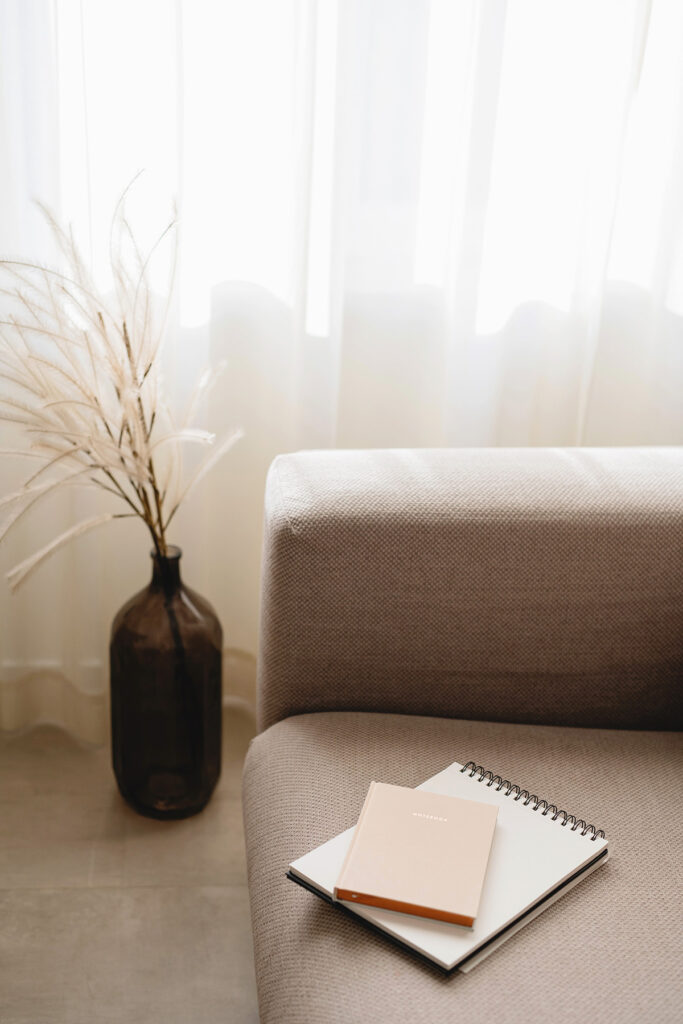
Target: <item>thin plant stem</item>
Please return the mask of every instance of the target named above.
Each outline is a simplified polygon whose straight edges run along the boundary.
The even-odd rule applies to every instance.
[[[188,485],[182,488],[181,443],[214,443],[213,435],[192,426],[196,403],[192,404],[179,430],[161,389],[159,357],[177,265],[177,216],[173,217],[147,252],[142,251],[126,217],[124,202],[135,177],[116,203],[110,231],[109,252],[115,299],[104,302],[79,251],[70,228],[63,229],[46,207],[41,207],[66,268],[58,270],[22,259],[0,259],[0,293],[11,305],[0,313],[0,421],[21,425],[30,441],[26,454],[41,461],[21,489],[4,499],[13,509],[7,528],[39,499],[73,481],[104,492],[127,505],[127,512],[103,514],[72,528],[19,565],[9,576],[14,588],[61,545],[105,521],[134,515],[145,523],[158,558],[168,558],[168,529],[181,503],[235,439],[223,440],[203,462]],[[164,240],[175,236],[169,284],[162,317],[149,285],[149,269]],[[211,378],[204,375],[198,395]],[[5,454],[22,454],[13,448]]]

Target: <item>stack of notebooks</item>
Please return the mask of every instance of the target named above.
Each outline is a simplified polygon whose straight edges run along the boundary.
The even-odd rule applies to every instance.
[[[609,847],[603,831],[472,762],[454,764],[414,789],[372,782],[357,824],[289,865],[288,878],[351,914],[444,971],[469,971],[507,939],[607,860]]]

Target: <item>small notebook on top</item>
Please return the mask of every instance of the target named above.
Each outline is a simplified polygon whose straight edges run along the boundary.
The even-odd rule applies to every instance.
[[[334,890],[335,899],[387,909],[471,927],[477,914],[498,811],[496,805],[372,781]]]
[[[497,809],[497,818],[479,904],[472,927],[335,898],[335,891],[356,828],[350,828],[289,865],[288,877],[334,905],[359,917],[362,921],[443,970],[470,970],[503,942],[605,862],[609,854],[604,832],[470,761],[465,765],[456,763],[424,782],[417,790],[488,804]]]

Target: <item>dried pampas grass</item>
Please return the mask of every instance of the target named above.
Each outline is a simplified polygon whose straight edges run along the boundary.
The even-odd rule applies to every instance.
[[[22,260],[0,259],[0,292],[11,309],[0,322],[0,421],[21,425],[29,443],[25,451],[14,449],[0,451],[5,456],[27,455],[41,461],[22,488],[0,500],[5,519],[0,522],[0,542],[36,502],[59,489],[72,486],[94,487],[115,496],[126,508],[120,512],[102,514],[75,525],[7,574],[13,590],[64,543],[112,519],[138,516],[147,525],[157,554],[167,556],[167,530],[181,503],[242,434],[237,431],[217,443],[214,435],[191,425],[199,402],[216,375],[205,371],[198,383],[179,427],[163,397],[159,369],[159,352],[170,304],[175,266],[177,220],[173,217],[147,254],[141,253],[124,212],[127,188],[120,198],[112,219],[109,256],[114,284],[114,298],[107,303],[97,289],[70,232],[63,229],[45,207],[41,207],[65,264],[61,271]],[[150,260],[164,240],[172,243],[174,256],[165,308],[157,316],[149,281]],[[182,485],[180,446],[189,443],[212,447],[190,481]]]

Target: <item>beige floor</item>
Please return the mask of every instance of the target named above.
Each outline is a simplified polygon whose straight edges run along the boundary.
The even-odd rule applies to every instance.
[[[240,792],[242,762],[255,725],[241,705],[225,709],[223,774],[212,801],[199,816],[179,822],[159,822],[138,816],[119,799],[109,762],[109,751],[85,749],[56,729],[44,726],[22,736],[0,739],[0,1021],[4,1024],[243,1024],[258,1022],[244,853]]]

